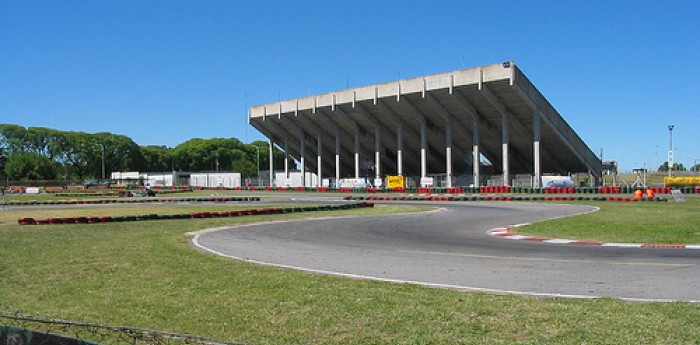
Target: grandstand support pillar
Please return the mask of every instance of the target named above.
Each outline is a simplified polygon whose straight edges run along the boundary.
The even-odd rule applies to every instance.
[[[322,137],[320,131],[317,135],[317,177],[316,188],[321,187],[322,173]]]
[[[275,185],[274,180],[274,149],[274,144],[271,138],[269,141],[269,186],[272,187]]]
[[[355,174],[355,178],[358,179],[360,178],[360,136],[359,127],[355,121],[354,126],[354,162]]]
[[[480,184],[480,161],[479,134],[480,136],[479,127],[479,118],[475,115],[473,118],[473,129],[472,144],[473,154],[472,152],[473,164],[472,163],[473,172],[474,186],[479,188]]]
[[[509,155],[508,157],[509,149],[509,114],[505,111],[502,116],[502,154],[503,176],[503,186],[510,186],[509,161]]]
[[[422,122],[420,129],[420,152],[421,178],[425,178],[427,174],[426,169],[427,149],[426,124]]]
[[[381,149],[381,128],[379,127],[375,127],[375,178],[380,178],[381,174],[381,169],[380,171],[381,163],[381,157],[380,153]]]
[[[306,187],[306,183],[305,162],[305,133],[303,132],[301,133],[300,146],[300,164],[302,179],[302,187]]]
[[[453,169],[452,160],[452,147],[453,143],[452,136],[452,121],[450,117],[447,121],[445,130],[446,134],[445,136],[446,140],[446,172],[447,188],[452,188],[452,167]]]
[[[533,147],[534,179],[533,188],[539,188],[541,183],[541,159],[540,152],[541,130],[541,115],[539,110],[536,110],[533,115]]]
[[[286,180],[289,179],[289,147],[288,138],[289,137],[285,136],[284,141],[284,154],[285,152],[284,159],[285,157],[284,164],[285,183],[286,185]]]
[[[335,187],[338,188],[338,184],[340,179],[340,163],[341,141],[341,136],[340,129],[336,127],[335,148],[335,179],[336,179],[335,183]]]
[[[399,176],[403,176],[403,159],[402,155],[403,149],[403,126],[398,126],[397,131],[397,175]]]

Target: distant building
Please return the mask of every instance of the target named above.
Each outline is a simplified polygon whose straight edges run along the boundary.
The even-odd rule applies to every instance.
[[[241,187],[241,174],[232,172],[200,172],[196,173],[182,172],[151,172],[147,173],[133,172],[112,172],[110,178],[118,184],[135,185],[144,185],[149,184],[155,187],[168,187],[185,185],[195,187],[219,187],[232,188]]]
[[[617,162],[615,161],[604,161],[602,164],[602,170],[604,175],[617,175],[618,173],[618,169]]]

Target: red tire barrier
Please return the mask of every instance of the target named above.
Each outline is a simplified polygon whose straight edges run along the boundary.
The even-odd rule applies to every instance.
[[[18,224],[23,225],[32,225],[36,224],[36,222],[34,218],[19,218],[18,220]]]

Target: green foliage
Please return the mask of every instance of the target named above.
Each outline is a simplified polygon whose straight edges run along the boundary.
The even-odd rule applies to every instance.
[[[19,152],[8,157],[4,170],[6,176],[13,179],[22,180],[49,180],[57,178],[57,164],[49,158],[33,152]]]
[[[145,171],[154,172],[163,172],[172,170],[174,167],[174,157],[171,149],[165,146],[141,146],[140,149],[145,161],[145,165],[141,168]]]
[[[686,170],[685,166],[681,163],[674,163],[672,166],[672,170],[675,171],[686,171]],[[658,171],[668,171],[669,169],[669,167],[668,162],[664,162],[663,164],[659,166]]]
[[[187,141],[174,148],[171,153],[178,171],[200,171],[207,170],[232,171],[239,172],[245,177],[255,176],[259,170],[269,170],[269,146],[267,142],[261,141],[256,141],[246,145],[234,138],[218,138],[206,139],[196,138]],[[273,152],[275,166],[281,166],[284,161],[284,153],[276,148]]]
[[[140,146],[127,136],[105,132],[93,133],[62,131],[40,127],[24,127],[12,124],[0,124],[0,165],[5,168],[8,158],[21,153],[33,153],[56,163],[54,171],[60,170],[65,171],[66,178],[86,179],[102,177],[102,163],[106,178],[114,171],[131,171],[162,172],[174,170],[181,171],[232,171],[239,172],[246,177],[255,176],[259,170],[267,170],[269,166],[269,147],[266,141],[256,141],[250,144],[245,144],[235,138],[191,139],[173,148],[162,146]],[[25,174],[13,167],[13,174],[20,176],[56,176],[48,172]],[[282,166],[285,154],[276,148],[274,154],[275,166]]]

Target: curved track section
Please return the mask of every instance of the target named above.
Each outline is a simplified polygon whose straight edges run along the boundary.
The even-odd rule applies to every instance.
[[[444,203],[440,211],[424,213],[356,218],[318,219],[260,224],[202,232],[193,239],[196,246],[219,255],[260,263],[329,274],[443,287],[504,293],[585,298],[612,297],[638,301],[685,301],[700,302],[700,252],[691,250],[619,248],[561,245],[499,239],[486,234],[487,230],[498,227],[590,212],[592,207],[573,205],[490,203]]]

